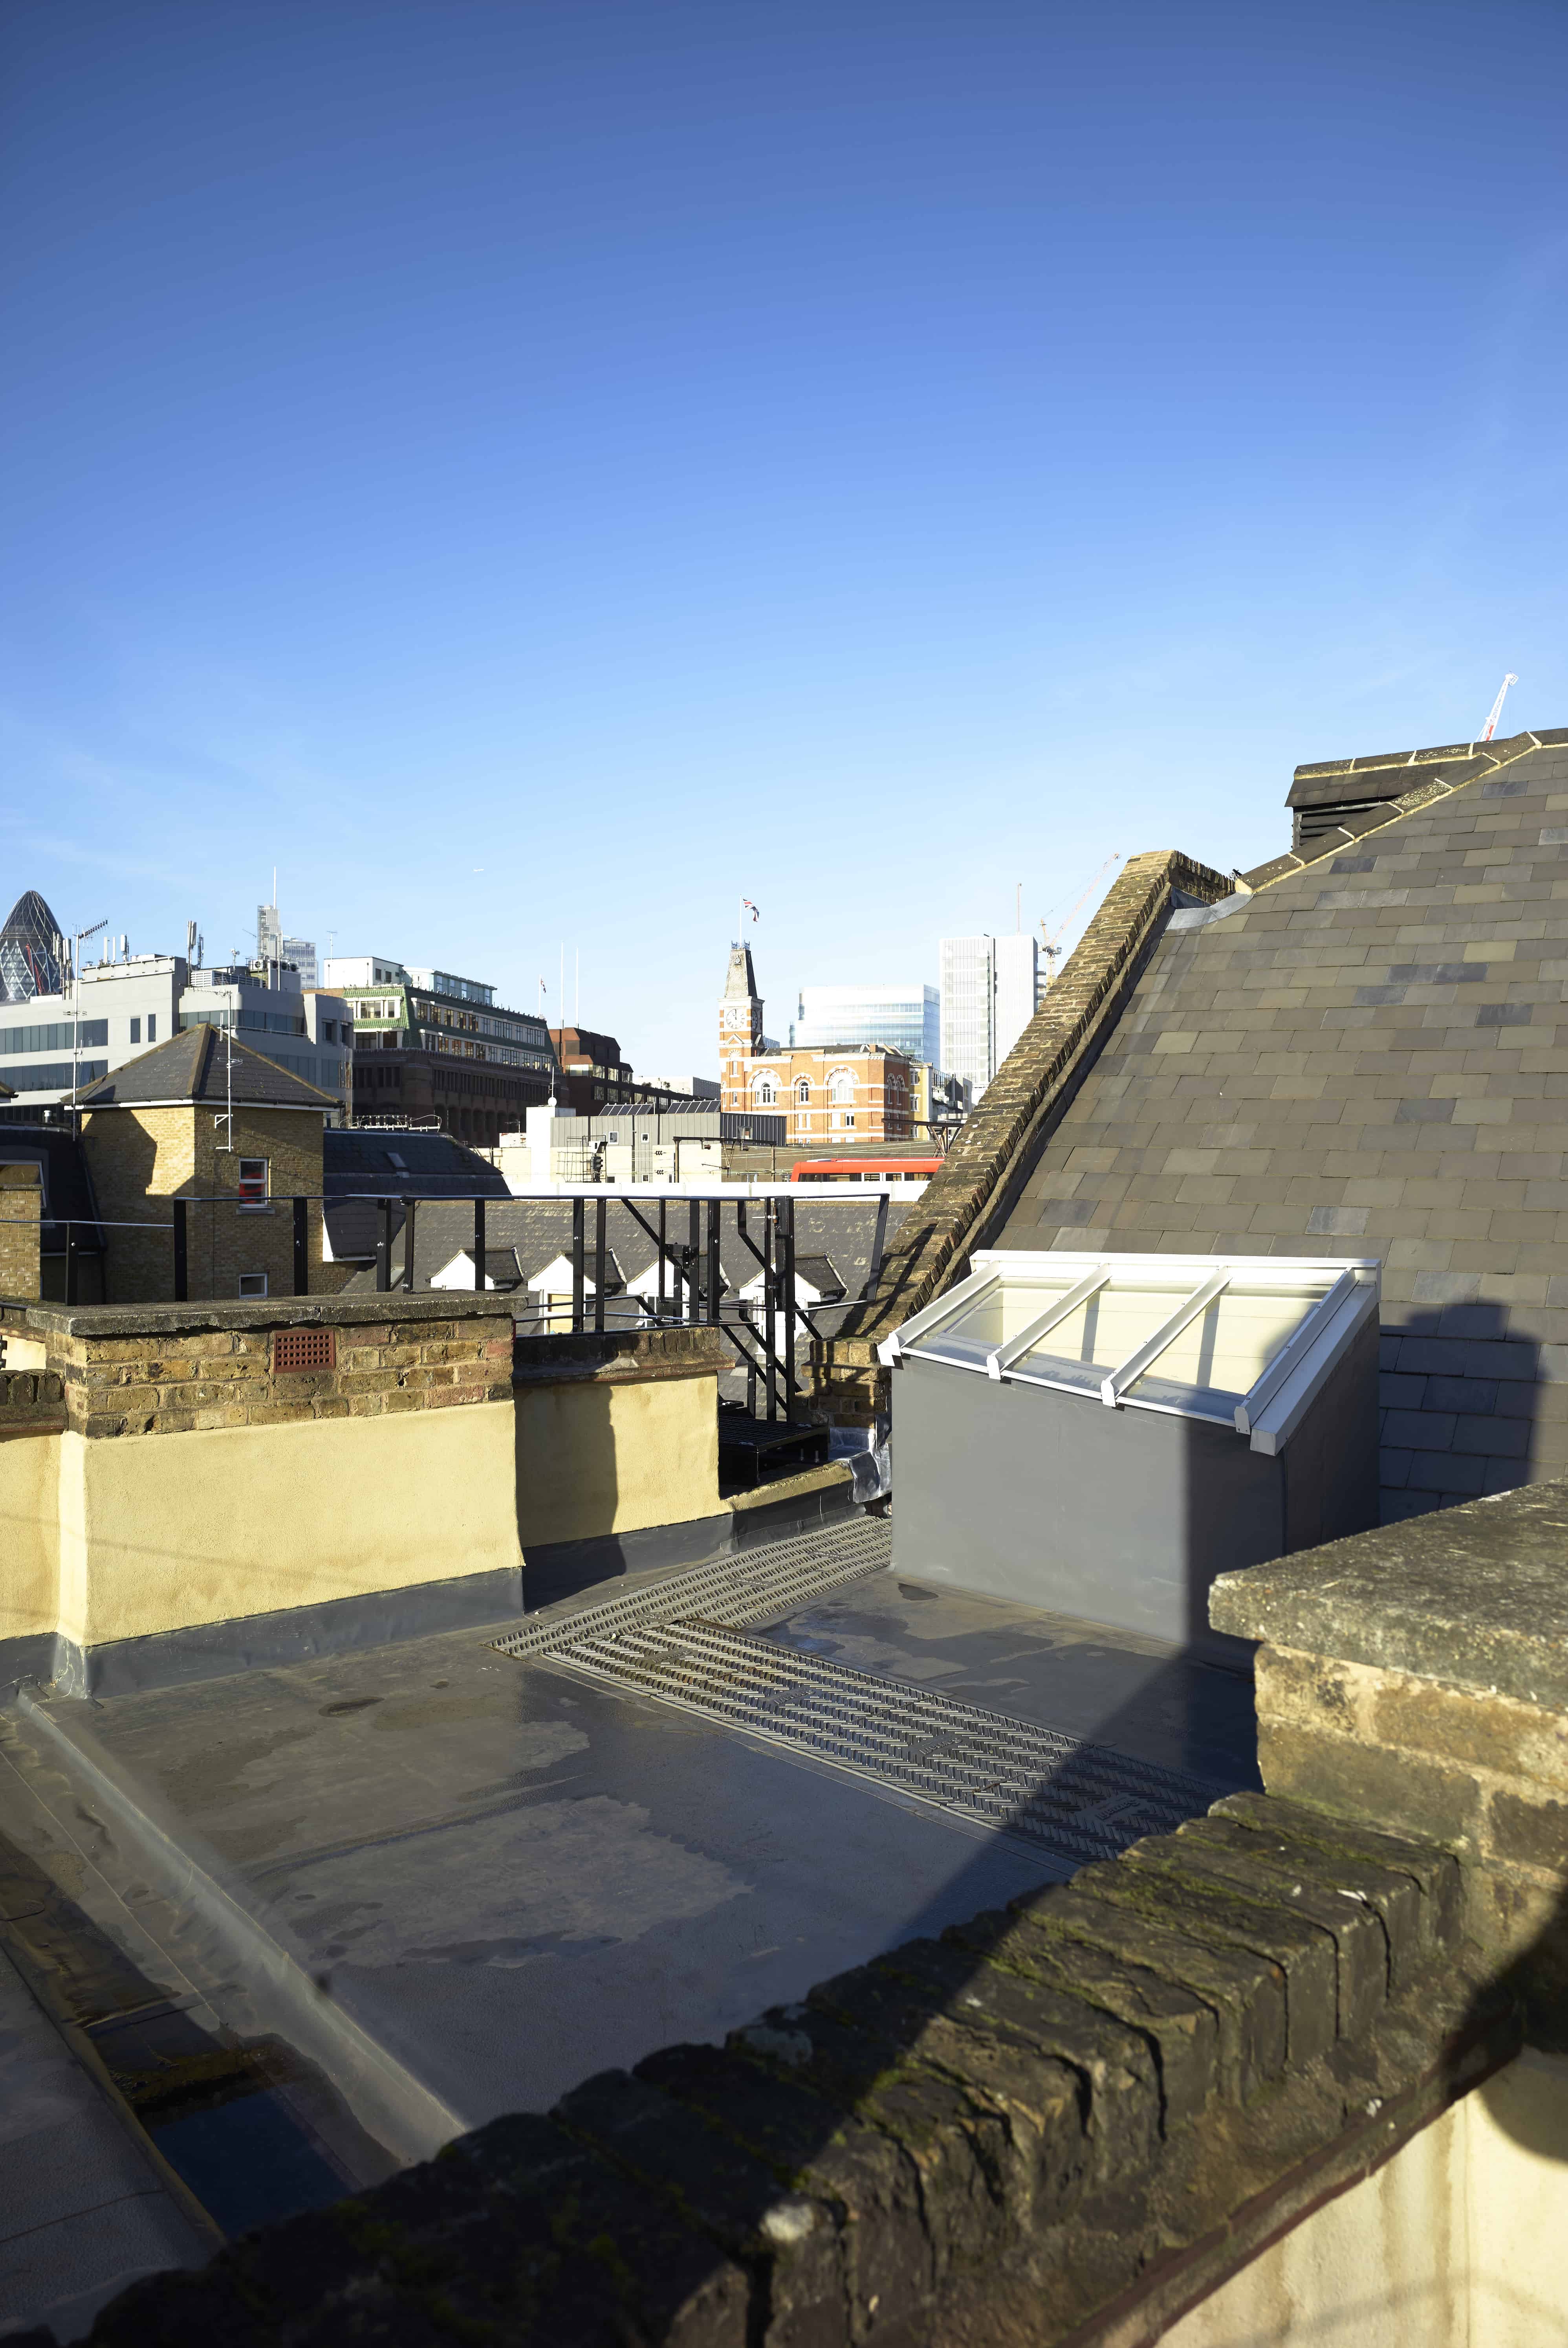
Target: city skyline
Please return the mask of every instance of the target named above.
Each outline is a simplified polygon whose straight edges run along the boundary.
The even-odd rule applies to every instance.
[[[924,966],[942,934],[1000,933],[1071,901],[1108,855],[1181,843],[1225,870],[1278,850],[1280,801],[1297,761],[1474,737],[1509,671],[1508,726],[1552,726],[1568,708],[1559,589],[1563,154],[1555,119],[1568,18],[1525,5],[1406,12],[1117,8],[1079,21],[1006,4],[981,12],[599,8],[477,11],[459,43],[439,6],[252,10],[99,12],[86,41],[69,12],[17,0],[4,24],[7,343],[28,356],[0,386],[15,489],[0,586],[0,864],[75,927],[98,920],[170,943],[197,911],[215,955],[248,937],[273,862],[288,932],[340,946],[417,937],[421,954],[559,1014],[559,940],[582,942],[581,1017],[615,1026],[638,1066],[703,1066],[712,971],[740,894],[756,899],[778,986]],[[641,903],[662,904],[654,987]]]

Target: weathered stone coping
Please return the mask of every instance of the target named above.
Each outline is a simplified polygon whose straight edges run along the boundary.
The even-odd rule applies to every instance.
[[[625,1329],[578,1334],[519,1335],[514,1349],[514,1382],[519,1385],[578,1382],[626,1383],[718,1374],[724,1366],[729,1354],[721,1333],[706,1323],[661,1329]]]
[[[94,2325],[96,2348],[336,2348],[344,2340],[492,2340],[520,2348],[659,2342],[671,2348],[826,2348],[1026,2339],[1042,2348],[1153,2338],[1297,2217],[1371,2170],[1520,2045],[1519,2016],[1509,1993],[1478,1988],[1464,1972],[1459,1869],[1451,1856],[1262,1796],[1234,1796],[1181,1831],[838,1977],[712,2045],[680,2045],[579,2086],[548,2114],[501,2118],[373,2191],[231,2245],[203,2271],[138,2283]]]
[[[886,1385],[876,1360],[876,1344],[967,1271],[969,1249],[986,1244],[1012,1205],[1053,1128],[1115,1025],[1180,893],[1193,902],[1216,902],[1231,892],[1232,880],[1174,850],[1133,856],[1116,878],[1077,946],[888,1248],[876,1299],[850,1307],[835,1337],[814,1342],[811,1355],[819,1389],[856,1379]]]
[[[1399,1672],[1568,1714],[1568,1483],[1537,1483],[1493,1498],[1420,1517],[1215,1580],[1209,1610],[1214,1627],[1280,1648]]]
[[[47,1335],[96,1338],[145,1335],[163,1342],[187,1332],[224,1331],[248,1332],[314,1325],[359,1326],[396,1322],[451,1322],[478,1317],[511,1320],[515,1310],[508,1297],[490,1292],[357,1292],[354,1294],[125,1305],[73,1306],[31,1303],[26,1310],[26,1325]]]

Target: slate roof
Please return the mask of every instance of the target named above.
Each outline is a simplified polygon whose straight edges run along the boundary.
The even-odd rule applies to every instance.
[[[521,1285],[522,1276],[515,1248],[487,1248],[485,1255],[485,1277],[497,1291],[513,1291]],[[467,1268],[466,1277],[471,1283],[475,1255],[473,1246],[458,1251],[458,1256]],[[418,1251],[416,1230],[416,1255]]]
[[[801,1200],[795,1210],[797,1267],[810,1259],[824,1259],[845,1291],[845,1303],[814,1309],[813,1320],[830,1334],[849,1301],[860,1296],[868,1276],[876,1215],[876,1200],[829,1205]],[[513,1249],[525,1283],[572,1244],[572,1200],[508,1200],[487,1202],[486,1249]],[[416,1287],[427,1288],[432,1274],[473,1246],[473,1210],[466,1202],[432,1200],[420,1203],[415,1220],[415,1262]],[[655,1247],[620,1200],[607,1201],[607,1248],[624,1279],[634,1279],[654,1260]],[[733,1297],[761,1269],[738,1238],[733,1206],[726,1202],[721,1223],[721,1264],[727,1296]],[[667,1239],[671,1247],[686,1242],[687,1200],[667,1198]],[[635,1202],[641,1215],[657,1230],[658,1191],[641,1188]],[[354,1274],[343,1292],[352,1294],[374,1288],[374,1268]],[[890,1201],[886,1221],[888,1243],[910,1206]],[[748,1230],[760,1242],[762,1207],[748,1208]],[[399,1227],[393,1251],[394,1277],[402,1274],[402,1240]],[[587,1219],[589,1271],[591,1277],[593,1222],[591,1202]]]
[[[487,1160],[444,1132],[328,1127],[323,1133],[323,1184],[327,1234],[336,1262],[374,1262],[379,1210],[372,1201],[377,1196],[435,1198],[510,1197],[504,1176]],[[401,1231],[401,1210],[395,1220],[395,1230]],[[471,1212],[466,1229],[471,1241]]]
[[[83,1087],[74,1096],[78,1106],[89,1108],[183,1101],[221,1107],[231,1096],[228,1042],[225,1032],[205,1025],[183,1030]],[[293,1076],[235,1036],[232,1041],[232,1099],[249,1106],[281,1107],[335,1111],[342,1106],[335,1097]]]
[[[1046,1147],[1000,1239],[1003,1246],[1378,1256],[1383,1262],[1385,1515],[1395,1517],[1568,1469],[1568,736],[1558,735],[1403,813],[1385,808],[1369,835],[1221,905],[1173,915],[1112,1037]]]

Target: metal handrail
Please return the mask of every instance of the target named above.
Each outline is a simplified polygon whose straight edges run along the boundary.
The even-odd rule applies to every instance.
[[[375,1293],[415,1291],[416,1217],[420,1204],[472,1208],[474,1221],[474,1291],[487,1288],[487,1212],[491,1204],[548,1203],[571,1207],[571,1309],[532,1305],[513,1317],[567,1322],[573,1335],[627,1327],[707,1325],[718,1330],[747,1370],[749,1408],[754,1416],[758,1379],[766,1392],[765,1416],[793,1423],[803,1383],[794,1367],[798,1323],[814,1338],[821,1333],[796,1294],[795,1209],[802,1194],[796,1185],[761,1196],[718,1189],[699,1196],[686,1190],[633,1200],[624,1186],[601,1185],[528,1192],[485,1192],[433,1198],[390,1189],[271,1194],[265,1200],[242,1200],[236,1192],[172,1194],[167,1220],[40,1217],[66,1233],[66,1303],[78,1304],[77,1229],[155,1231],[170,1235],[173,1303],[188,1302],[191,1209],[220,1208],[249,1213],[292,1209],[293,1294],[310,1293],[310,1208],[360,1203],[376,1207]],[[630,1323],[606,1308],[607,1204],[616,1200],[655,1245],[661,1275],[655,1306]],[[760,1323],[737,1305],[726,1313],[722,1255],[723,1208],[734,1206],[736,1236],[764,1272]],[[813,1193],[810,1207],[862,1205],[873,1195],[881,1200],[866,1291],[872,1292],[880,1277],[889,1185]],[[671,1197],[682,1198],[689,1210],[686,1239],[677,1241],[668,1231]],[[402,1209],[403,1262],[394,1281],[394,1215]],[[746,1221],[747,1206],[762,1206],[761,1247]],[[673,1272],[673,1311],[665,1311],[664,1268]],[[33,1216],[0,1216],[0,1221],[38,1227]],[[658,1205],[657,1229],[640,1210]],[[593,1295],[588,1297],[589,1253]]]

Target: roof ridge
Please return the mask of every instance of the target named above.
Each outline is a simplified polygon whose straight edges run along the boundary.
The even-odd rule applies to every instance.
[[[1435,774],[1399,796],[1378,802],[1367,819],[1343,823],[1314,843],[1316,852],[1308,856],[1293,850],[1236,876],[1238,893],[1252,894],[1343,853],[1345,849],[1382,830],[1444,798],[1491,778],[1481,770],[1478,761],[1488,761],[1491,776],[1532,751],[1546,747],[1533,733],[1523,732],[1499,743],[1479,746],[1467,762],[1472,771],[1450,778]],[[1339,770],[1348,775],[1358,770],[1349,762]],[[1305,771],[1332,772],[1332,767]],[[1403,760],[1388,760],[1385,764],[1404,764]]]

